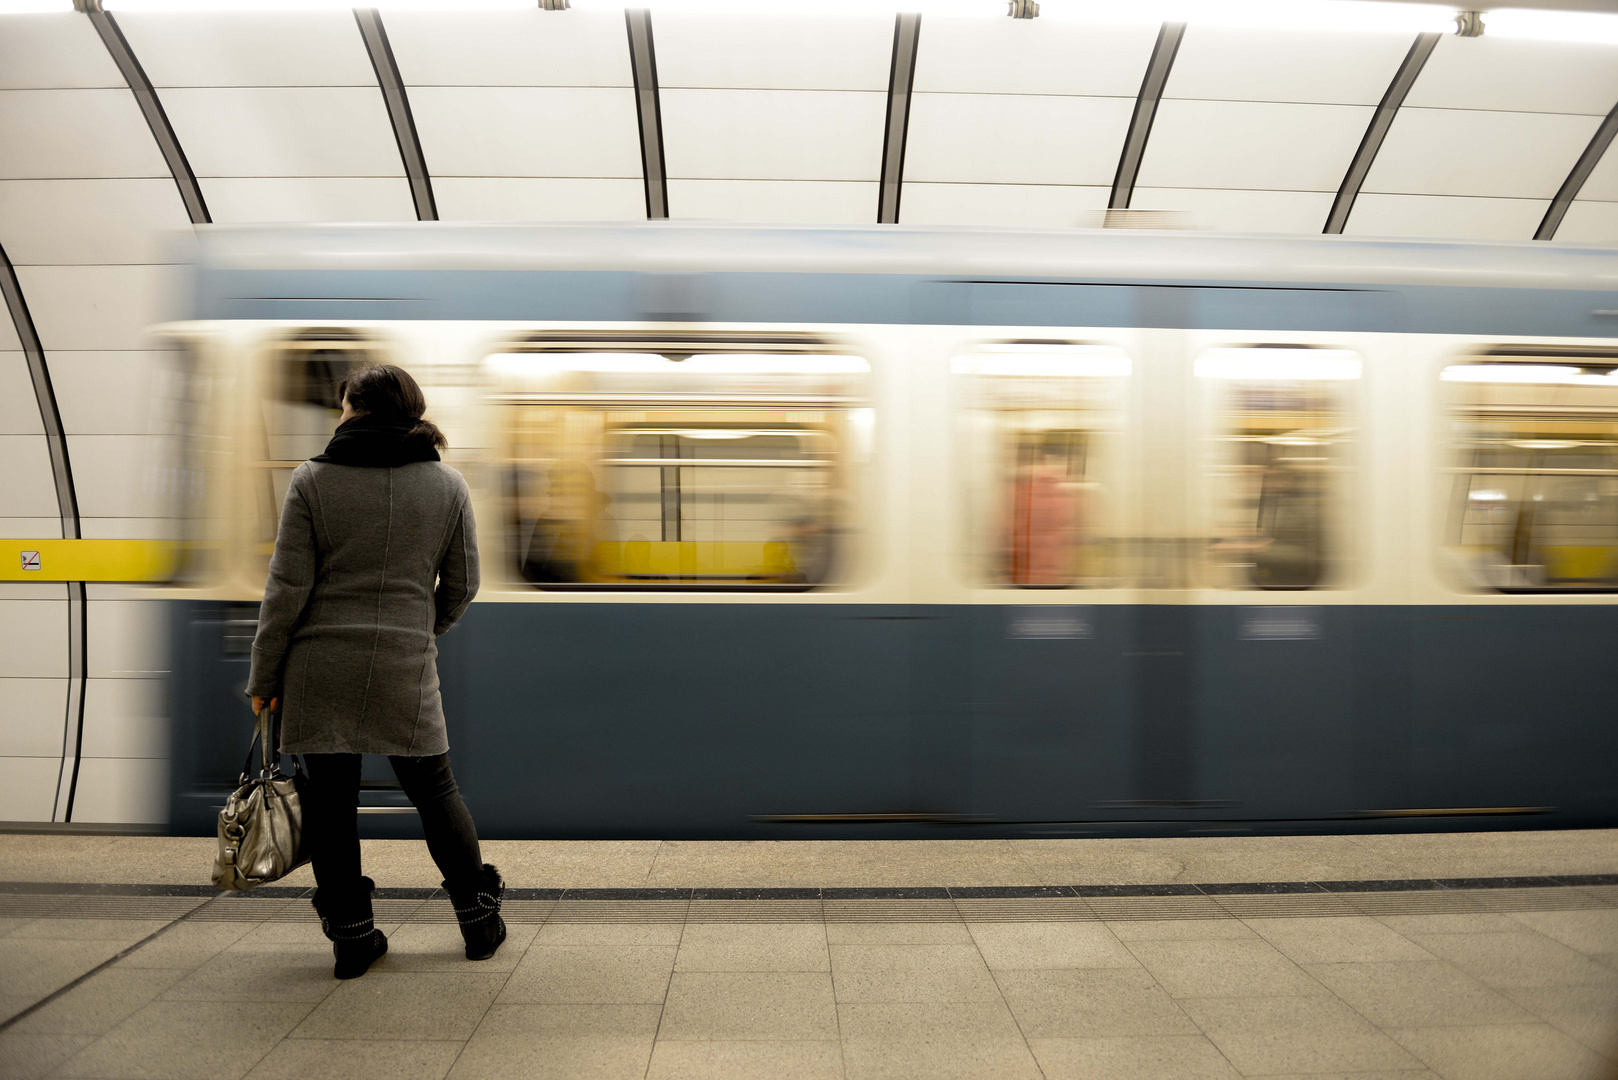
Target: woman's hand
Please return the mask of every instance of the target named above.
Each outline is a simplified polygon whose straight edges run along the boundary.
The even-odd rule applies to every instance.
[[[275,713],[280,710],[280,699],[278,696],[267,699],[254,695],[251,699],[255,715],[260,713],[266,708],[266,700],[270,712]]]

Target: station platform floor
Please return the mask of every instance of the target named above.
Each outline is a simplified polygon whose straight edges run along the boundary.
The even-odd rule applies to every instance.
[[[419,841],[365,841],[367,872],[378,882],[377,918],[391,949],[362,979],[338,983],[308,900],[309,870],[245,894],[218,895],[208,884],[212,839],[0,833],[0,1078],[384,1078],[949,1078],[1445,1078],[1449,1080],[1618,1080],[1618,829],[1350,836],[787,842],[485,841],[483,855],[506,875],[509,940],[491,961],[465,962],[451,909]]]

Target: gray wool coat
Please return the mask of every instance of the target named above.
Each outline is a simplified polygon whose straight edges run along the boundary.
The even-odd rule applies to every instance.
[[[252,653],[249,695],[282,697],[282,751],[289,753],[368,753],[409,756],[433,756],[449,750],[436,669],[436,638],[460,619],[479,587],[478,553],[468,485],[457,470],[429,460],[385,469],[308,461],[294,471],[283,509]]]

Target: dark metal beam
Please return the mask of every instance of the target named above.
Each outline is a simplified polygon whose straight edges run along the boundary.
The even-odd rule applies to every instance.
[[[660,98],[650,12],[642,9],[630,9],[625,12],[637,111],[647,214],[648,219],[664,219],[669,217],[667,185],[660,111]]]
[[[354,9],[354,15],[378,80],[410,187],[418,220],[426,221],[438,219],[430,177],[404,86],[379,13],[374,9]]]
[[[1185,23],[1164,22],[1160,29],[1137,100],[1109,198],[1108,210],[1129,209],[1136,181],[1160,100],[1185,30]]]
[[[62,538],[80,539],[81,528],[67,442],[43,347],[28,309],[15,270],[4,249],[0,247],[0,290],[24,353],[41,416],[56,491]],[[85,661],[87,596],[83,582],[67,585],[69,620],[69,691],[64,721],[63,748],[56,797],[53,807],[53,820],[70,822],[79,769],[87,669]]]
[[[919,38],[920,14],[901,14],[896,16],[887,100],[885,133],[880,177],[878,223],[897,223],[899,219],[904,159]]]
[[[1402,104],[1442,35],[1435,33],[1423,33],[1418,35],[1396,73],[1377,108],[1346,173],[1330,211],[1323,232],[1327,234],[1340,234],[1346,225],[1358,195],[1385,138]]]
[[[1553,199],[1535,235],[1536,240],[1553,240],[1568,210],[1589,177],[1618,134],[1618,105],[1614,105],[1601,124]]]
[[[192,224],[203,224],[211,221],[200,187],[170,122],[151,83],[120,29],[113,15],[101,10],[100,0],[76,0],[76,5],[86,13],[137,101],[177,187]]]

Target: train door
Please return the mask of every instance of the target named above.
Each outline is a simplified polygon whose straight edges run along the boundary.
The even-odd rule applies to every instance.
[[[1132,506],[1126,421],[1135,361],[1130,332],[1099,332],[1083,338],[1001,338],[966,343],[951,357],[965,558],[962,569],[977,601],[969,607],[972,711],[970,807],[975,817],[996,822],[1064,822],[1083,817],[1094,803],[1120,800],[1126,792],[1127,723],[1134,686],[1118,672],[1132,633],[1132,610],[1124,601],[1127,526]]]
[[[1341,602],[1355,577],[1356,450],[1363,365],[1360,351],[1321,342],[1330,335],[1263,334],[1254,336],[1201,332],[1189,336],[1198,432],[1188,458],[1200,485],[1195,500],[1196,534],[1204,539],[1194,567],[1200,586],[1195,627],[1199,654],[1196,799],[1219,816],[1256,820],[1318,817],[1353,809],[1356,606]]]

